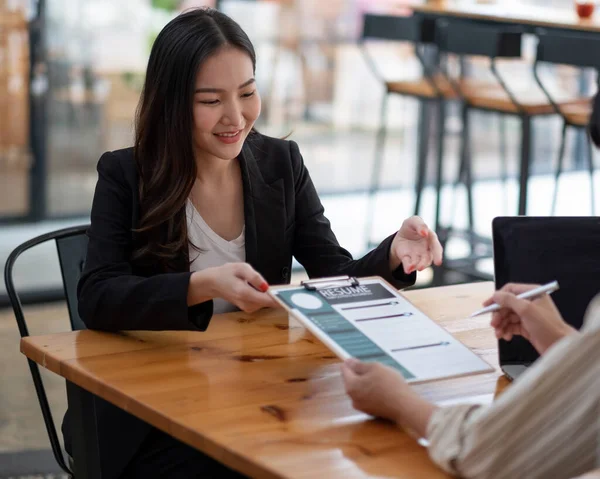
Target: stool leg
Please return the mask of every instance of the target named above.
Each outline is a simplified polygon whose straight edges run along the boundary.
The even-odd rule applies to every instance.
[[[465,157],[464,164],[465,185],[467,192],[467,203],[469,227],[469,240],[471,252],[472,254],[475,249],[474,239],[473,236],[475,231],[474,226],[473,188],[472,167],[472,162],[470,138],[470,130],[469,109],[465,108],[463,112],[463,126],[465,137],[465,141],[463,151]]]
[[[591,210],[592,216],[595,216],[595,200],[594,177],[594,169],[593,154],[593,150],[591,140],[587,134],[586,140],[588,151],[588,165],[590,177],[590,183],[591,205]]]
[[[557,201],[559,182],[559,178],[562,172],[563,166],[566,143],[567,124],[565,122],[562,129],[561,142],[559,149],[559,154],[558,158],[557,167],[555,173],[554,191],[551,211],[551,215],[554,216],[555,214]]]
[[[415,186],[415,205],[414,214],[419,216],[422,192],[425,184],[429,146],[430,107],[430,103],[423,99],[420,103],[420,120],[418,140],[418,155],[417,172]]]
[[[473,185],[472,176],[472,161],[470,139],[469,110],[465,108],[463,120],[465,130],[465,145],[463,153],[465,156],[465,183],[467,188],[468,208],[469,223],[470,231],[474,232],[474,220],[473,197],[473,193],[472,189]]]
[[[463,128],[462,127],[458,174],[454,183],[454,195],[452,209],[452,219],[450,225],[442,234],[449,236],[454,223],[454,213],[456,209],[456,187],[462,183],[465,185],[467,196],[467,209],[469,228],[467,232],[470,238],[469,242],[473,250],[473,243],[472,238],[474,230],[474,212],[473,205],[472,182],[471,166],[470,143],[469,108],[464,103],[461,107],[461,116]]]
[[[443,170],[444,150],[445,128],[446,106],[445,100],[441,99],[437,101],[438,109],[437,153],[436,170],[436,194],[435,221],[434,225],[435,229],[443,248],[445,249],[447,235],[445,231],[442,231],[442,227],[440,219],[441,215],[441,200],[443,181]],[[439,286],[445,284],[445,267],[443,266],[433,268],[432,286]]]
[[[506,213],[507,197],[508,166],[507,155],[507,143],[506,120],[506,115],[499,115],[500,152],[501,178],[504,195],[504,210]]]
[[[519,201],[518,206],[518,215],[526,215],[527,207],[528,179],[531,160],[532,138],[532,120],[530,116],[526,115],[521,115],[522,125],[522,139],[521,148],[520,171]]]
[[[468,125],[466,131],[465,126],[466,106],[461,104],[461,119],[463,127],[461,133],[459,157],[458,172],[453,184],[453,198],[451,210],[452,216],[448,228],[447,234],[449,234],[449,230],[451,230],[453,226],[455,217],[454,215],[456,210],[456,191],[458,186],[466,180],[464,180],[467,160],[468,160],[466,152],[468,139]]]
[[[376,139],[375,154],[373,162],[369,192],[365,233],[366,245],[369,249],[371,237],[374,212],[374,205],[375,195],[379,187],[379,183],[383,159],[384,149],[387,132],[387,114],[389,94],[386,90],[383,97],[380,113],[380,124]]]
[[[445,101],[442,99],[438,101],[438,119],[437,152],[436,179],[436,196],[435,219],[434,225],[435,227],[435,231],[439,233],[440,229],[441,203],[441,199],[443,180],[443,168],[444,150],[445,128],[445,114],[446,106]]]

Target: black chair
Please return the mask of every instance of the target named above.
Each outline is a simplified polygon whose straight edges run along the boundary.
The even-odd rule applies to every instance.
[[[437,132],[437,158],[443,158],[443,148],[445,113],[445,99],[454,96],[452,90],[445,79],[429,66],[422,49],[426,46],[434,48],[435,22],[415,16],[406,17],[370,14],[366,14],[359,44],[366,62],[373,74],[382,84],[385,89],[380,112],[380,124],[377,136],[369,190],[369,203],[366,230],[367,242],[369,246],[373,213],[373,198],[379,187],[384,146],[387,132],[386,122],[389,96],[393,94],[415,98],[420,102],[421,118],[419,129],[417,171],[415,187],[415,214],[419,214],[422,194],[425,181],[429,139],[429,106],[437,106],[438,111]],[[369,52],[366,44],[368,40],[405,42],[415,46],[415,55],[422,67],[422,77],[412,80],[394,81],[386,80],[381,74],[373,57]]]
[[[30,336],[24,316],[20,298],[15,288],[13,278],[13,270],[16,261],[21,254],[33,247],[48,241],[55,240],[56,244],[70,320],[72,330],[81,330],[86,328],[77,311],[77,284],[84,266],[86,256],[88,241],[86,234],[88,225],[67,228],[41,235],[22,244],[12,251],[6,262],[4,273],[6,288],[16,319],[21,337]],[[38,366],[34,361],[28,359],[29,366],[38,398],[46,428],[54,456],[61,469],[71,477],[73,477],[72,464],[67,467],[57,433]]]
[[[598,55],[600,48],[600,40],[581,35],[570,33],[548,33],[540,28],[537,32],[538,42],[536,60],[534,66],[534,76],[540,88],[546,96],[556,114],[560,115],[563,121],[562,133],[557,166],[555,173],[555,186],[551,214],[555,214],[558,193],[559,179],[562,172],[566,142],[566,134],[569,126],[580,130],[586,130],[589,124],[592,112],[592,98],[587,98],[568,104],[560,105],[558,101],[550,92],[540,77],[539,72],[540,63],[567,65],[584,69],[593,69],[596,73],[600,71],[600,59]],[[587,154],[591,196],[591,208],[592,216],[595,216],[594,169],[591,138],[587,135]]]

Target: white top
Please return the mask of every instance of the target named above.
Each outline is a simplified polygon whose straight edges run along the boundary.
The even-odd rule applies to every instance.
[[[531,367],[523,374],[489,407],[466,405],[440,408],[432,416],[428,426],[427,437],[430,443],[429,453],[433,460],[447,471],[465,478],[484,479],[488,478],[567,479],[600,467],[600,294],[589,307],[582,333],[570,335],[557,342]]]
[[[191,243],[189,247],[190,271],[194,272],[203,270],[207,268],[221,266],[227,263],[245,262],[245,225],[239,237],[231,241],[225,240],[211,229],[198,212],[188,198],[186,205],[186,213],[188,233],[188,238]],[[214,298],[213,314],[237,311],[237,307],[221,298]]]

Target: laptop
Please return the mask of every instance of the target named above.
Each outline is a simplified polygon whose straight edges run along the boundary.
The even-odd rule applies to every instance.
[[[600,293],[600,217],[520,217],[497,217],[492,221],[495,285],[498,290],[508,282],[545,284],[554,280],[559,281],[560,289],[551,296],[565,321],[577,329],[581,328],[587,306],[596,294]],[[524,372],[539,356],[531,344],[524,338],[517,336],[510,341],[499,340],[499,362],[502,370],[510,379],[514,379]]]

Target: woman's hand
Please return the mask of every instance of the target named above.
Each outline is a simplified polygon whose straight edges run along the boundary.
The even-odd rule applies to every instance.
[[[222,266],[205,269],[192,274],[188,291],[188,304],[195,304],[215,298],[221,298],[233,304],[245,312],[251,313],[265,307],[279,307],[278,303],[270,296],[266,292],[269,286],[265,279],[247,263],[228,263]]]
[[[421,437],[425,437],[428,421],[436,407],[416,394],[397,371],[380,363],[364,363],[354,359],[348,359],[342,366],[342,373],[347,394],[351,397],[354,408],[371,415],[391,420],[399,424],[406,424]]]
[[[351,397],[354,408],[368,414],[398,422],[400,418],[399,406],[405,391],[409,387],[400,374],[391,368],[378,363],[364,363],[354,359],[348,359],[342,366],[342,373],[347,394]]]
[[[498,312],[493,313],[491,324],[495,331],[496,337],[510,341],[514,335],[519,335],[529,340],[540,354],[544,354],[546,350],[563,337],[577,331],[564,321],[549,295],[545,294],[534,300],[519,299],[516,295],[523,293],[539,286],[538,285],[509,283],[482,304],[486,306],[496,303],[502,307]]]
[[[400,229],[396,234],[391,245],[390,252],[390,265],[393,272],[402,263],[405,274],[409,274],[415,271],[421,271],[429,266],[433,263],[438,266],[442,264],[443,250],[436,233],[428,228],[421,218],[417,216],[412,216],[404,221]]]

